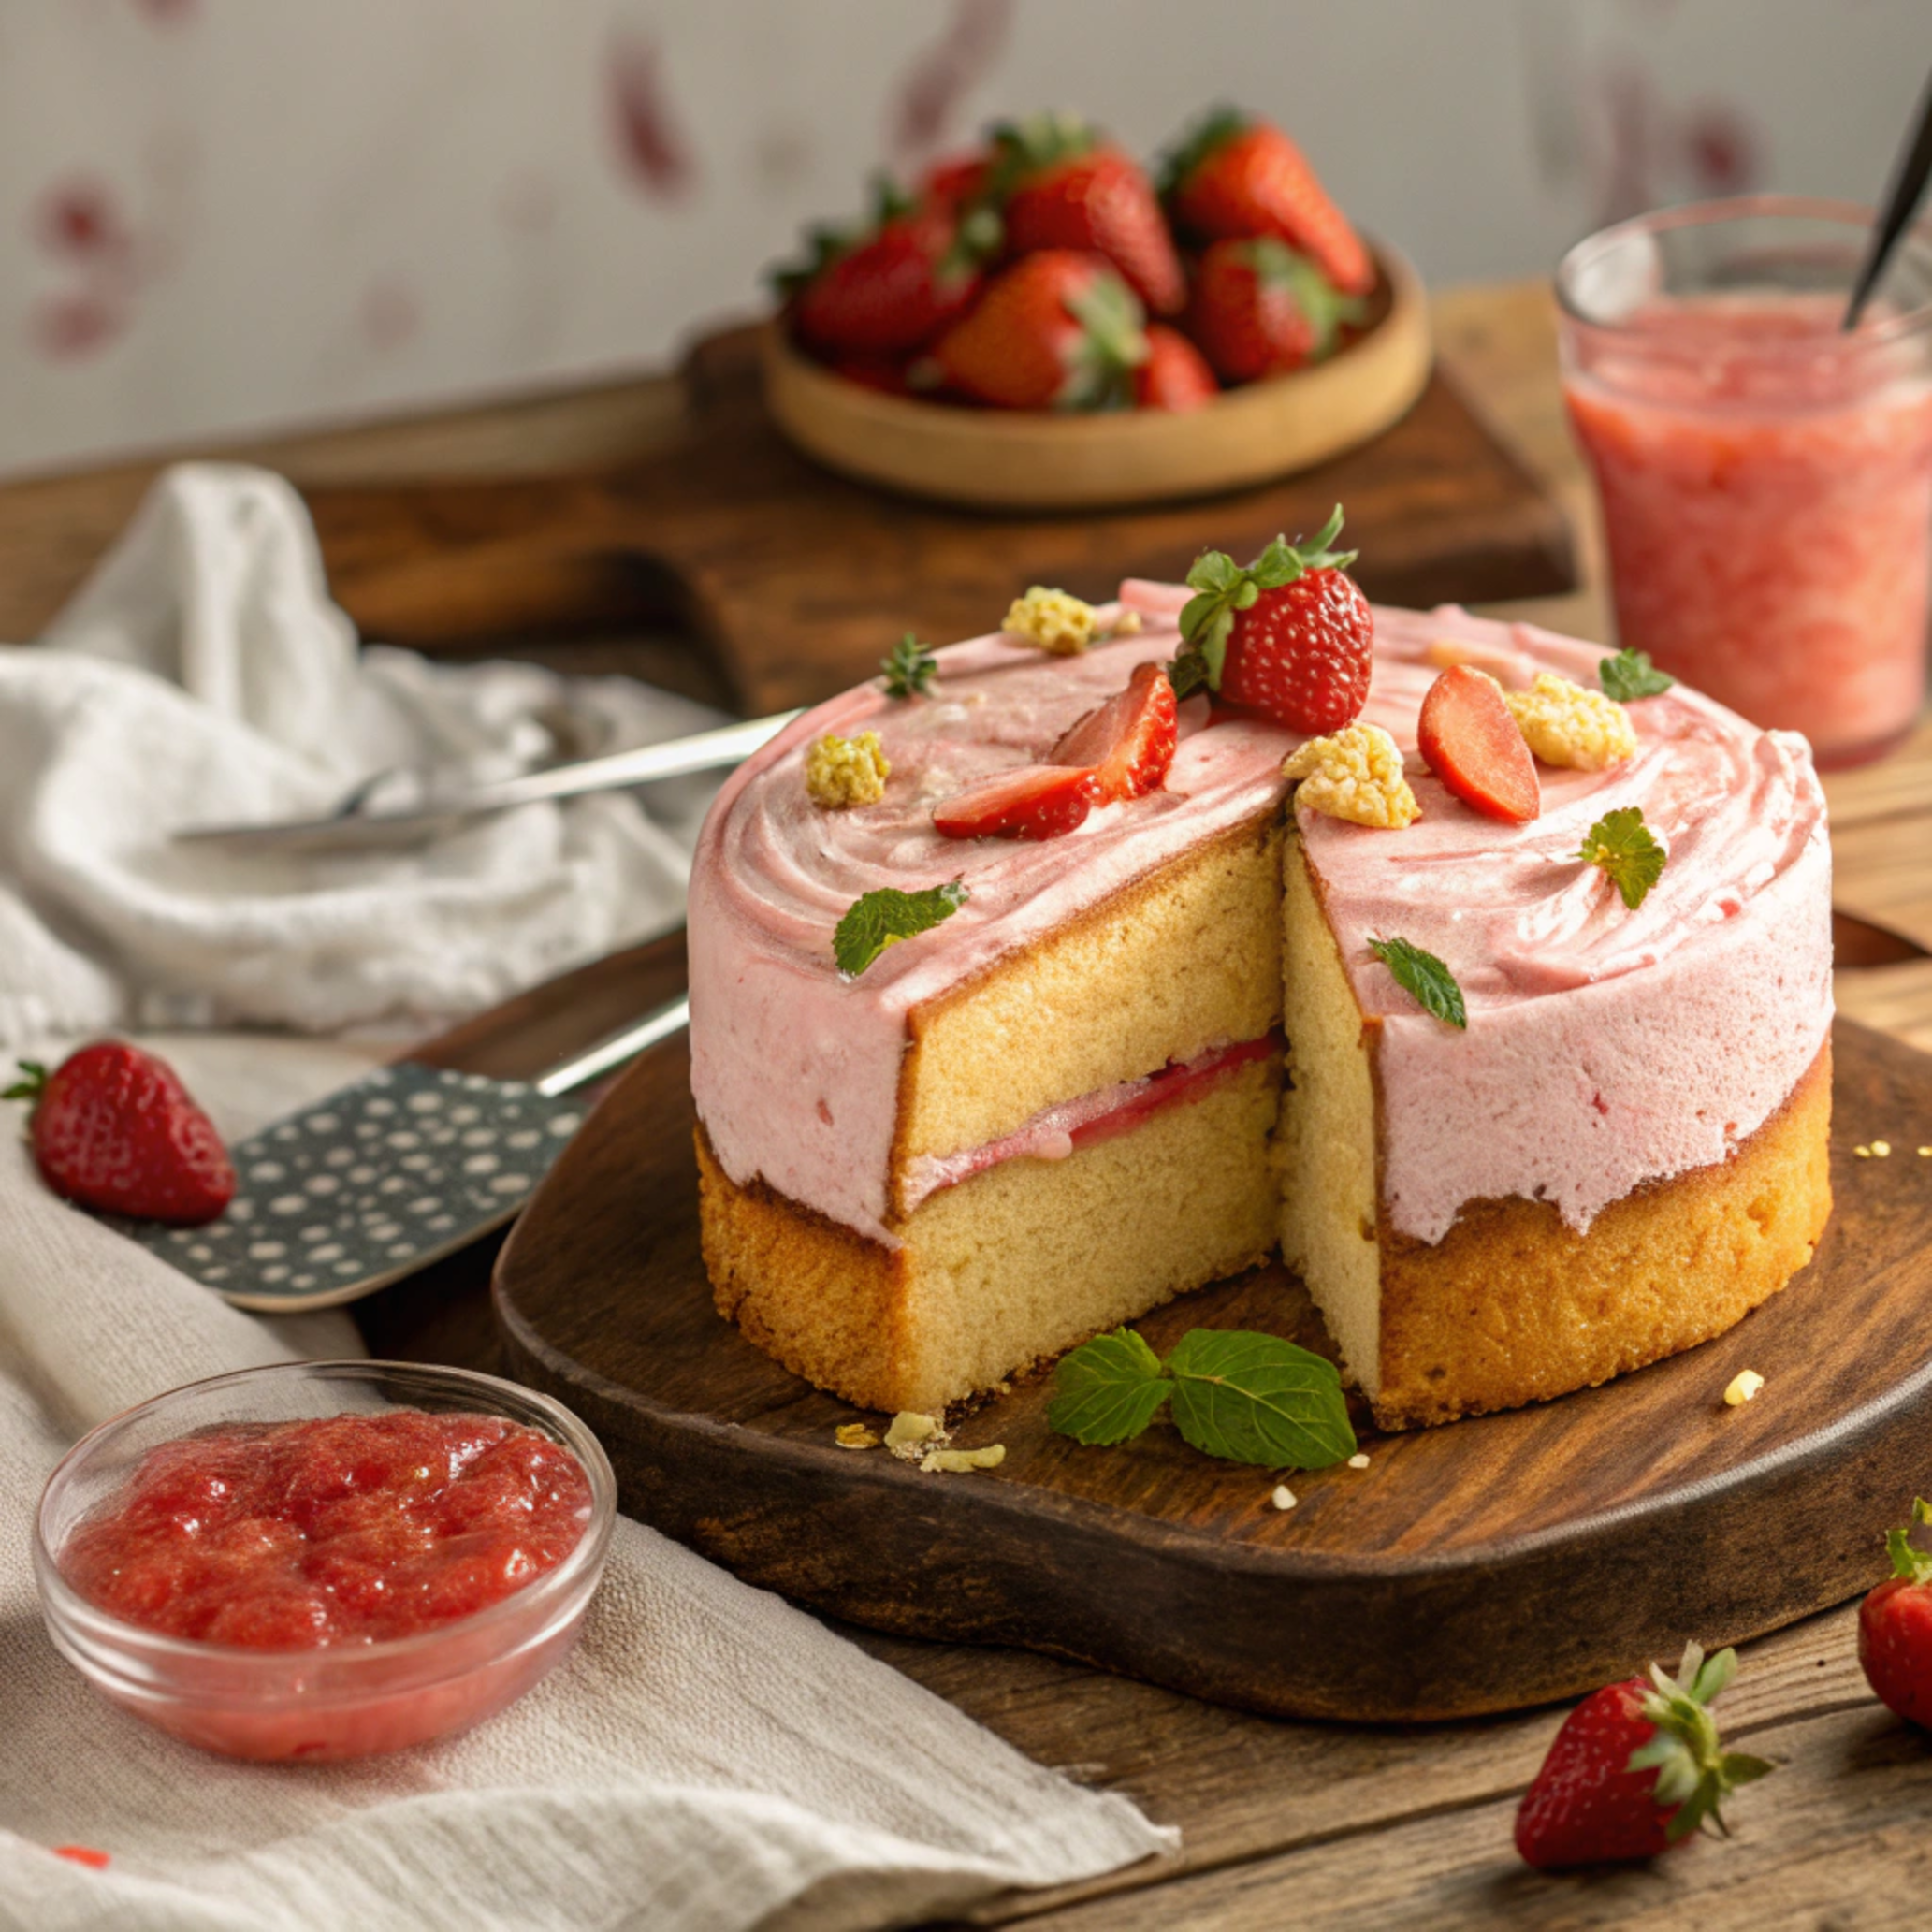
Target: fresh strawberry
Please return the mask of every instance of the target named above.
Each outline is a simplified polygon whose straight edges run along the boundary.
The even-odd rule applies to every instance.
[[[1221,391],[1213,371],[1194,343],[1177,330],[1162,324],[1152,324],[1146,332],[1149,348],[1148,359],[1135,371],[1135,396],[1137,407],[1179,412],[1193,410],[1217,399]]]
[[[958,220],[944,207],[911,207],[882,182],[872,226],[854,234],[825,227],[813,231],[808,262],[777,274],[792,331],[805,345],[826,358],[905,356],[922,347],[971,303],[981,286],[983,261],[996,242],[996,227]]]
[[[1333,352],[1344,324],[1359,316],[1361,304],[1339,293],[1313,263],[1275,238],[1217,240],[1202,254],[1187,313],[1186,327],[1217,373],[1228,383],[1243,383],[1297,369]]]
[[[1340,505],[1313,544],[1300,549],[1277,536],[1248,567],[1238,566],[1226,553],[1206,552],[1197,561],[1186,580],[1196,593],[1180,614],[1184,646],[1172,668],[1178,693],[1188,696],[1206,687],[1228,704],[1258,709],[1291,729],[1316,735],[1333,733],[1356,719],[1367,698],[1372,666],[1373,615],[1361,591],[1344,573],[1358,553],[1329,550],[1344,523]]]
[[[1886,1543],[1896,1574],[1870,1592],[1860,1608],[1859,1660],[1873,1692],[1892,1711],[1916,1724],[1932,1730],[1932,1555],[1912,1547],[1909,1528],[1890,1532]],[[1919,1498],[1913,1504],[1913,1523],[1932,1524],[1932,1505]]]
[[[1736,1675],[1736,1651],[1726,1649],[1708,1659],[1695,1643],[1688,1645],[1675,1682],[1653,1664],[1650,1682],[1637,1677],[1595,1692],[1567,1717],[1519,1807],[1515,1828],[1516,1849],[1527,1864],[1541,1869],[1649,1858],[1686,1839],[1707,1818],[1722,1832],[1719,1805],[1736,1787],[1762,1777],[1775,1767],[1760,1758],[1723,1752],[1709,1705]]]
[[[933,372],[938,380],[965,396],[997,406],[1025,409],[1093,410],[1127,406],[1133,396],[1132,371],[1149,356],[1140,303],[1111,268],[1098,255],[1052,249],[1022,257],[995,277],[972,310],[939,337],[932,351]]]
[[[1001,216],[1008,250],[1019,255],[1047,248],[1095,252],[1111,262],[1153,314],[1178,313],[1185,299],[1185,284],[1171,237],[1153,186],[1138,163],[1075,116],[1043,114],[998,126],[993,134],[995,164],[984,196]]]
[[[1053,747],[1048,757],[1052,765],[1083,767],[1091,770],[1090,796],[1097,805],[1135,798],[1162,785],[1171,764],[1178,739],[1177,699],[1161,664],[1147,661],[1136,667],[1125,690],[1082,718]]]
[[[1467,664],[1445,670],[1427,691],[1418,715],[1418,747],[1428,766],[1456,798],[1486,816],[1520,825],[1540,814],[1540,787],[1532,753],[1494,679]]]
[[[1206,239],[1274,236],[1311,258],[1337,288],[1346,295],[1366,295],[1375,283],[1375,269],[1369,254],[1293,142],[1276,127],[1225,108],[1206,118],[1168,160],[1162,177],[1162,193],[1176,223]]]
[[[43,1176],[54,1192],[91,1209],[192,1227],[218,1217],[235,1195],[236,1177],[220,1136],[167,1064],[125,1042],[108,1040],[80,1048],[51,1075],[36,1063],[22,1063],[22,1079],[0,1097],[33,1101],[30,1139]]]
[[[968,838],[992,836],[1040,841],[1071,831],[1086,818],[1093,803],[1091,768],[1048,765],[1024,767],[986,779],[944,801],[932,814],[935,828],[948,838]]]

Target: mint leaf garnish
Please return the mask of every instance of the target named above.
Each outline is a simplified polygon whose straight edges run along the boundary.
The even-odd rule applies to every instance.
[[[1262,591],[1280,588],[1323,568],[1346,569],[1359,553],[1330,550],[1343,524],[1344,512],[1338,503],[1320,533],[1306,546],[1294,545],[1278,534],[1248,566],[1238,566],[1226,552],[1203,552],[1186,575],[1187,586],[1197,593],[1183,609],[1180,623],[1184,646],[1177,664],[1191,657],[1199,659],[1202,675],[1192,677],[1191,689],[1199,689],[1202,683],[1218,691],[1227,646],[1237,614],[1253,606]]]
[[[1648,653],[1624,647],[1603,659],[1599,665],[1600,685],[1606,695],[1620,703],[1661,693],[1672,688],[1676,680],[1668,675],[1655,669]]]
[[[1170,1400],[1173,1421],[1184,1439],[1209,1455],[1259,1466],[1318,1469],[1340,1462],[1356,1450],[1336,1368],[1324,1358],[1277,1337],[1261,1333],[1198,1329],[1188,1332],[1169,1357],[1166,1369],[1175,1383]]]
[[[936,669],[936,660],[932,651],[908,631],[879,663],[885,675],[885,689],[888,695],[899,699],[908,699],[915,695],[930,695]]]
[[[1367,942],[1372,951],[1388,969],[1399,984],[1433,1016],[1453,1026],[1467,1030],[1467,1013],[1462,991],[1447,966],[1438,957],[1400,937],[1386,940],[1371,937]]]
[[[1114,1445],[1130,1439],[1143,1431],[1169,1393],[1169,1385],[1152,1348],[1138,1333],[1124,1328],[1097,1337],[1072,1351],[1060,1364],[1047,1415],[1051,1429],[1088,1445]]]
[[[834,937],[834,951],[840,972],[849,979],[862,974],[888,946],[933,928],[951,917],[969,897],[969,890],[959,879],[950,882],[910,893],[891,888],[876,890],[856,900],[837,924]]]
[[[1668,855],[1645,822],[1640,807],[1631,806],[1614,810],[1600,818],[1591,828],[1576,857],[1604,870],[1618,889],[1627,908],[1638,908],[1664,869]]]
[[[1183,1439],[1208,1455],[1264,1467],[1319,1469],[1345,1460],[1357,1447],[1336,1369],[1326,1359],[1280,1338],[1262,1333],[1198,1329],[1183,1337],[1163,1366],[1138,1333],[1123,1329],[1090,1341],[1061,1359],[1047,1418],[1053,1430],[1091,1446],[1123,1443],[1144,1431],[1165,1401]]]

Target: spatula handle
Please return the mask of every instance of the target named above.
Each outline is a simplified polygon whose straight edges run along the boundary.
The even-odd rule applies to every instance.
[[[568,1094],[623,1066],[652,1046],[675,1035],[688,1024],[690,1014],[688,998],[680,997],[659,1008],[641,1020],[625,1024],[580,1053],[558,1064],[534,1082],[539,1092],[550,1098]]]

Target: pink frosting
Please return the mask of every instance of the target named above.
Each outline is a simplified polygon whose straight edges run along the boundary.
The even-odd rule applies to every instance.
[[[1383,1015],[1384,1188],[1397,1227],[1434,1242],[1472,1198],[1518,1195],[1551,1199],[1576,1227],[1640,1181],[1714,1162],[1771,1113],[1816,1053],[1829,1023],[1829,870],[1823,802],[1802,739],[1758,730],[1687,690],[1634,705],[1639,756],[1603,774],[1544,772],[1545,816],[1521,829],[1480,818],[1448,798],[1414,756],[1416,707],[1437,670],[1428,647],[1444,637],[1475,646],[1506,683],[1526,683],[1539,666],[1593,682],[1599,648],[1447,608],[1429,614],[1378,610],[1375,669],[1364,719],[1388,729],[1404,750],[1425,817],[1404,832],[1375,831],[1301,813],[1308,849],[1363,1010]],[[712,809],[693,865],[690,909],[694,1097],[722,1167],[885,1242],[890,1162],[908,1011],[1278,798],[1291,733],[1250,718],[1208,724],[1194,704],[1165,790],[1093,814],[1076,832],[1043,843],[945,840],[930,825],[932,804],[990,773],[1035,762],[1074,719],[1122,687],[1133,664],[1172,655],[1182,589],[1129,581],[1122,598],[1147,618],[1145,632],[1072,659],[1052,659],[993,636],[940,652],[937,695],[899,703],[870,683],[816,708],[732,777]],[[881,885],[912,890],[960,877],[971,897],[941,928],[892,947],[858,980],[843,980],[831,958],[831,931],[855,898]],[[1595,816],[1637,803],[1672,854],[1662,881],[1636,913],[1626,912],[1601,873],[1570,859]],[[844,812],[812,806],[801,777],[805,746],[821,734],[878,730],[893,768],[882,804]],[[1422,1015],[1367,951],[1366,937],[1400,936],[1443,956],[1462,983],[1472,1024],[1463,1034]]]

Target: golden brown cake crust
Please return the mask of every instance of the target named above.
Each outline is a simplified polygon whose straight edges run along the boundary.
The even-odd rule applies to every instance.
[[[1401,1430],[1520,1405],[1595,1385],[1715,1337],[1769,1297],[1808,1262],[1832,1209],[1828,1150],[1832,1087],[1829,1040],[1783,1105],[1723,1163],[1645,1185],[1605,1209],[1582,1236],[1566,1227],[1554,1205],[1517,1198],[1472,1203],[1440,1243],[1429,1245],[1382,1225],[1381,1387],[1373,1406],[1379,1427]]]
[[[897,1406],[869,1399],[891,1393],[903,1350],[906,1257],[777,1194],[760,1179],[741,1187],[721,1169],[702,1123],[695,1129],[704,1258],[719,1312],[757,1346],[806,1379],[863,1406]]]

